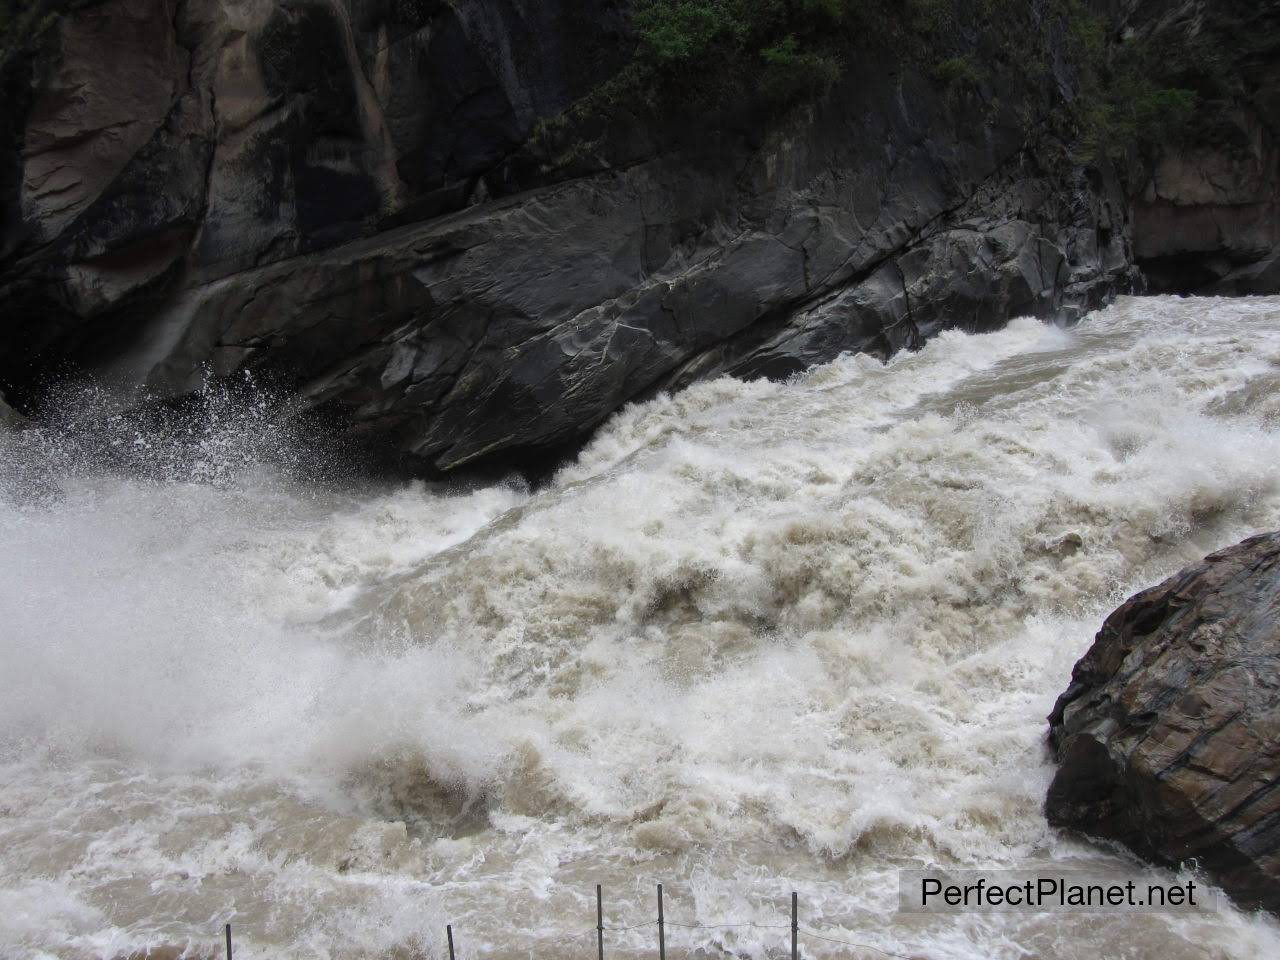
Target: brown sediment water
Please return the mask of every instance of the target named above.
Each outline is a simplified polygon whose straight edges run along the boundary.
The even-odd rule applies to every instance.
[[[0,475],[14,478],[0,520],[0,957],[81,959],[163,952],[218,957],[224,922],[236,928],[236,959],[442,957],[450,923],[462,957],[595,956],[595,884],[603,885],[608,957],[656,956],[654,885],[663,882],[669,956],[787,956],[791,890],[806,931],[904,956],[1175,960],[1280,956],[1280,927],[1222,904],[1198,914],[897,914],[899,869],[1085,869],[1123,879],[1171,876],[1048,828],[1040,808],[1050,774],[1043,720],[1105,614],[1128,594],[1209,551],[1280,522],[1280,300],[1126,299],[1067,331],[1026,319],[984,336],[949,333],[888,363],[847,356],[784,384],[720,380],[624,409],[547,485],[357,487],[305,481],[305,451],[244,439],[264,434],[256,412],[225,404],[194,455],[167,434],[109,437],[165,464],[144,477],[86,462],[74,428],[9,443]],[[875,956],[839,944],[802,936],[805,957]]]

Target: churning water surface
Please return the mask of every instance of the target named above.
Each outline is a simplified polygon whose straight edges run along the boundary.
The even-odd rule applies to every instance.
[[[280,433],[250,396],[211,402],[195,426],[84,428],[69,424],[5,442],[0,509],[0,957],[117,958],[151,946],[213,957],[224,921],[234,923],[238,958],[438,958],[451,922],[463,957],[594,957],[595,883],[604,886],[608,957],[654,956],[654,883],[665,885],[671,957],[782,956],[792,889],[806,930],[867,949],[802,936],[805,957],[1018,958],[1250,958],[1280,955],[1280,925],[1226,906],[1198,914],[897,915],[897,869],[1081,867],[1141,879],[1168,875],[1048,828],[1040,806],[1051,774],[1044,718],[1106,613],[1126,596],[1213,549],[1280,524],[1280,300],[1126,299],[1068,331],[1025,319],[984,337],[949,333],[888,363],[847,356],[785,384],[721,380],[622,410],[545,488],[369,487],[307,477],[309,450]]]

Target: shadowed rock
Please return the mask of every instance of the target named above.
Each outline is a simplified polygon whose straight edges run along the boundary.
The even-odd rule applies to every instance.
[[[1050,714],[1050,739],[1060,766],[1047,795],[1046,812],[1051,823],[1124,844],[1145,857],[1173,866],[1193,860],[1242,905],[1280,912],[1280,631],[1280,533],[1270,533],[1220,551],[1153,588],[1136,595],[1108,617],[1089,652],[1075,666],[1071,683]]]
[[[878,46],[850,58],[843,78],[820,103],[771,120],[747,99],[710,118],[617,119],[599,138],[543,147],[535,133],[613,72],[629,50],[624,12],[606,0],[424,0],[412,3],[108,0],[68,11],[23,73],[11,68],[8,80],[24,107],[3,150],[16,176],[0,198],[11,213],[0,231],[0,386],[20,409],[36,409],[47,375],[73,371],[117,388],[125,403],[188,396],[211,374],[261,373],[389,462],[425,473],[564,449],[629,400],[719,374],[782,377],[851,350],[887,356],[949,327],[990,330],[1017,314],[1071,320],[1135,282],[1124,199],[1114,176],[1065,164],[1061,133],[1033,120],[1071,93],[1067,77],[1036,89],[996,64],[990,90],[948,91],[920,65]]]
[[[1197,91],[1202,106],[1192,126],[1160,144],[1142,182],[1132,183],[1134,254],[1154,290],[1223,295],[1271,294],[1280,288],[1280,4],[1275,0],[1126,0],[1125,31],[1162,44],[1178,53],[1162,83]]]

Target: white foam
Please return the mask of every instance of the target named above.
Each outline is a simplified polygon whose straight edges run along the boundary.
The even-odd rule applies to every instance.
[[[444,921],[491,956],[520,956],[593,926],[593,884],[609,888],[613,924],[651,919],[651,882],[666,882],[674,917],[776,922],[793,887],[831,935],[932,957],[1093,956],[1121,945],[1136,957],[1202,956],[1191,940],[1211,938],[1228,957],[1280,947],[1273,923],[1228,911],[1195,920],[1000,917],[882,922],[896,895],[893,870],[930,861],[996,867],[1083,857],[1114,864],[1116,857],[1053,835],[1039,811],[1048,776],[1043,719],[1104,614],[1129,592],[1242,535],[1279,525],[1280,300],[1125,300],[1069,332],[1026,319],[990,336],[947,335],[886,365],[847,356],[785,384],[718,381],[623,410],[544,491],[504,486],[459,493],[422,487],[344,493],[301,483],[233,443],[214,443],[213,484],[169,472],[164,482],[65,470],[62,499],[40,506],[0,506],[0,739],[8,765],[0,785],[0,895],[31,903],[36,884],[48,884],[47,910],[0,921],[0,946],[17,955],[103,956],[158,942],[209,946],[226,917],[244,932],[243,956],[379,956],[393,949],[438,951]],[[762,956],[781,941],[773,931],[673,932],[679,943]],[[614,947],[642,951],[652,932],[618,933]],[[225,411],[217,432],[240,429]]]

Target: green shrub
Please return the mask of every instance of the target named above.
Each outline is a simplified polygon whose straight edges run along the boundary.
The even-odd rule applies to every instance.
[[[984,78],[982,71],[977,67],[969,56],[960,56],[946,59],[935,65],[932,72],[935,79],[949,87],[953,88],[978,86]]]
[[[1034,129],[1049,127],[1055,135],[1037,142],[1078,142],[1072,157],[1063,146],[1052,162],[1068,163],[1130,156],[1154,142],[1175,137],[1200,114],[1193,85],[1171,78],[1158,53],[1141,43],[1121,44],[1114,22],[1092,13],[1092,0],[632,0],[631,22],[636,38],[635,55],[623,69],[577,103],[555,124],[541,126],[535,139],[548,157],[575,157],[575,142],[596,143],[609,117],[621,111],[662,124],[673,109],[705,111],[753,97],[770,113],[822,95],[837,82],[844,68],[864,51],[885,50],[950,91],[991,89],[981,104],[989,116],[1022,124],[1031,143]],[[1065,35],[1073,96],[1069,102],[1058,93],[1060,70],[1050,67]],[[1196,48],[1201,69],[1228,58]]]
[[[906,6],[913,29],[920,34],[941,34],[953,28],[957,13],[954,0],[907,0]]]
[[[1065,0],[1065,14],[1080,86],[1077,110],[1081,142],[1078,159],[1094,162],[1105,160],[1126,163],[1152,151],[1158,144],[1178,141],[1195,117],[1200,98],[1196,91],[1177,84],[1175,74],[1179,51],[1164,49],[1147,40],[1131,39],[1126,41],[1114,36],[1108,20],[1091,14],[1079,0]]]
[[[740,4],[710,0],[651,0],[636,10],[633,23],[645,52],[657,61],[669,63],[689,61],[704,56],[713,45],[727,40],[741,42],[750,26],[740,15],[748,11],[735,9]]]
[[[57,21],[61,13],[68,9],[85,4],[89,0],[0,0],[0,63],[5,63],[12,56],[22,50],[31,48],[42,34]]]
[[[741,76],[750,76],[757,91],[770,101],[781,102],[825,90],[840,76],[842,38],[841,25],[858,6],[860,0],[640,0],[631,18],[639,43],[637,54],[656,84],[674,84],[683,90],[711,96]]]
[[[1161,144],[1178,141],[1195,115],[1200,96],[1193,90],[1158,87],[1153,80],[1128,78],[1107,83],[1100,98],[1081,110],[1083,159],[1120,161]]]
[[[1161,136],[1176,135],[1185,129],[1195,113],[1199,102],[1199,96],[1196,91],[1182,88],[1151,88],[1135,99],[1132,105],[1133,126],[1138,136],[1149,140]]]
[[[1109,22],[1105,17],[1095,16],[1077,2],[1072,2],[1066,7],[1067,24],[1070,36],[1076,48],[1077,57],[1086,64],[1095,64],[1106,56],[1107,40],[1109,29]]]
[[[766,69],[759,82],[766,97],[776,102],[786,102],[806,93],[824,93],[840,78],[842,67],[840,59],[833,54],[801,50],[794,35],[789,35],[780,42],[760,51]]]

